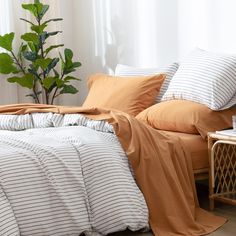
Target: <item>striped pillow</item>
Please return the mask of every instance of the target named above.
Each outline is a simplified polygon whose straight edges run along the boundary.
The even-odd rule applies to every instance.
[[[196,102],[203,104],[207,106],[213,110],[223,110],[232,106],[236,104],[236,55],[222,54],[210,52],[199,49],[195,49],[194,51],[190,53],[180,66],[177,72],[172,79],[166,92],[162,100],[184,99]]]
[[[166,67],[156,68],[141,68],[133,67],[125,65],[119,64],[116,67],[115,72],[115,76],[144,76],[153,75],[157,74],[162,73],[166,74],[166,78],[162,85],[159,93],[157,97],[156,102],[160,102],[169,85],[170,81],[176,72],[179,66],[179,64],[177,63],[173,63]]]

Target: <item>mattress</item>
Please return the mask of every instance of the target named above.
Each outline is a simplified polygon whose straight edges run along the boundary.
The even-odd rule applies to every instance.
[[[191,154],[192,163],[193,167],[193,170],[197,170],[207,168],[209,167],[208,156],[208,148],[207,141],[203,139],[200,135],[194,134],[190,134],[177,132],[167,131],[160,131],[171,136],[176,136],[178,137],[185,143],[186,147]]]

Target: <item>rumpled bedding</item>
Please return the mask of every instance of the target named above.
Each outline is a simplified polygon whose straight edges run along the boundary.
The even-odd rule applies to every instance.
[[[190,236],[205,235],[214,231],[225,223],[225,219],[211,214],[199,207],[196,192],[190,155],[184,145],[179,138],[167,136],[123,112],[106,110],[94,108],[53,106],[29,104],[18,104],[16,105],[2,106],[0,109],[0,114],[19,115],[50,112],[60,114],[73,114],[78,113],[96,121],[101,120],[106,121],[112,126],[117,137],[130,162],[135,175],[136,182],[144,197],[149,211],[149,222],[152,230],[155,236]],[[104,215],[97,215],[97,220],[102,220]],[[9,215],[15,216],[15,211],[9,212]],[[90,152],[96,156],[97,149]],[[92,161],[89,159],[88,163],[94,163],[94,157]],[[118,176],[116,181],[120,182],[120,176]],[[23,157],[27,156],[22,149]],[[45,145],[50,142],[45,139]],[[110,154],[108,164],[112,159]],[[90,175],[96,177],[96,172]],[[95,168],[99,173],[99,167]],[[67,180],[69,186],[71,180]],[[37,139],[41,140],[44,135]],[[8,196],[5,193],[5,200]],[[142,210],[141,215],[146,211]],[[110,219],[109,214],[106,219]],[[52,218],[53,223],[55,218]]]
[[[128,228],[133,231],[148,228],[148,209],[143,196],[136,184],[132,175],[128,160],[117,138],[114,134],[113,127],[104,121],[94,121],[78,114],[71,114],[65,115],[49,113],[36,113],[23,115],[0,115],[0,236],[7,236],[53,236],[78,235],[82,233],[86,235],[105,235],[109,233],[124,230]]]

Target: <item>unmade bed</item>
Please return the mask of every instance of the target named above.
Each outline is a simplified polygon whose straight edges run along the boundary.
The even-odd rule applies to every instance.
[[[80,108],[76,107],[72,108],[40,105],[10,106],[0,109],[1,113],[16,114],[8,116],[4,115],[0,137],[1,156],[0,161],[1,207],[0,212],[2,221],[0,225],[3,235],[36,235],[77,235],[83,233],[87,235],[104,235],[108,233],[124,230],[128,228],[132,230],[147,229],[150,225],[155,235],[204,235],[215,230],[223,224],[226,220],[210,214],[199,208],[196,195],[191,162],[188,152],[184,150],[185,146],[179,138],[169,138],[165,135],[132,117],[122,112]],[[87,119],[82,115],[76,113],[86,114]]]

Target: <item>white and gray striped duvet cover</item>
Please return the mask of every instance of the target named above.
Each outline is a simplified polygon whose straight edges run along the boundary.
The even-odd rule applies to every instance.
[[[62,115],[49,113],[19,116],[0,116],[0,236],[77,236],[83,233],[87,235],[103,235],[128,228],[132,230],[137,230],[148,227],[148,210],[143,196],[135,182],[126,156],[113,132],[112,127],[103,121],[91,121],[78,114]]]

